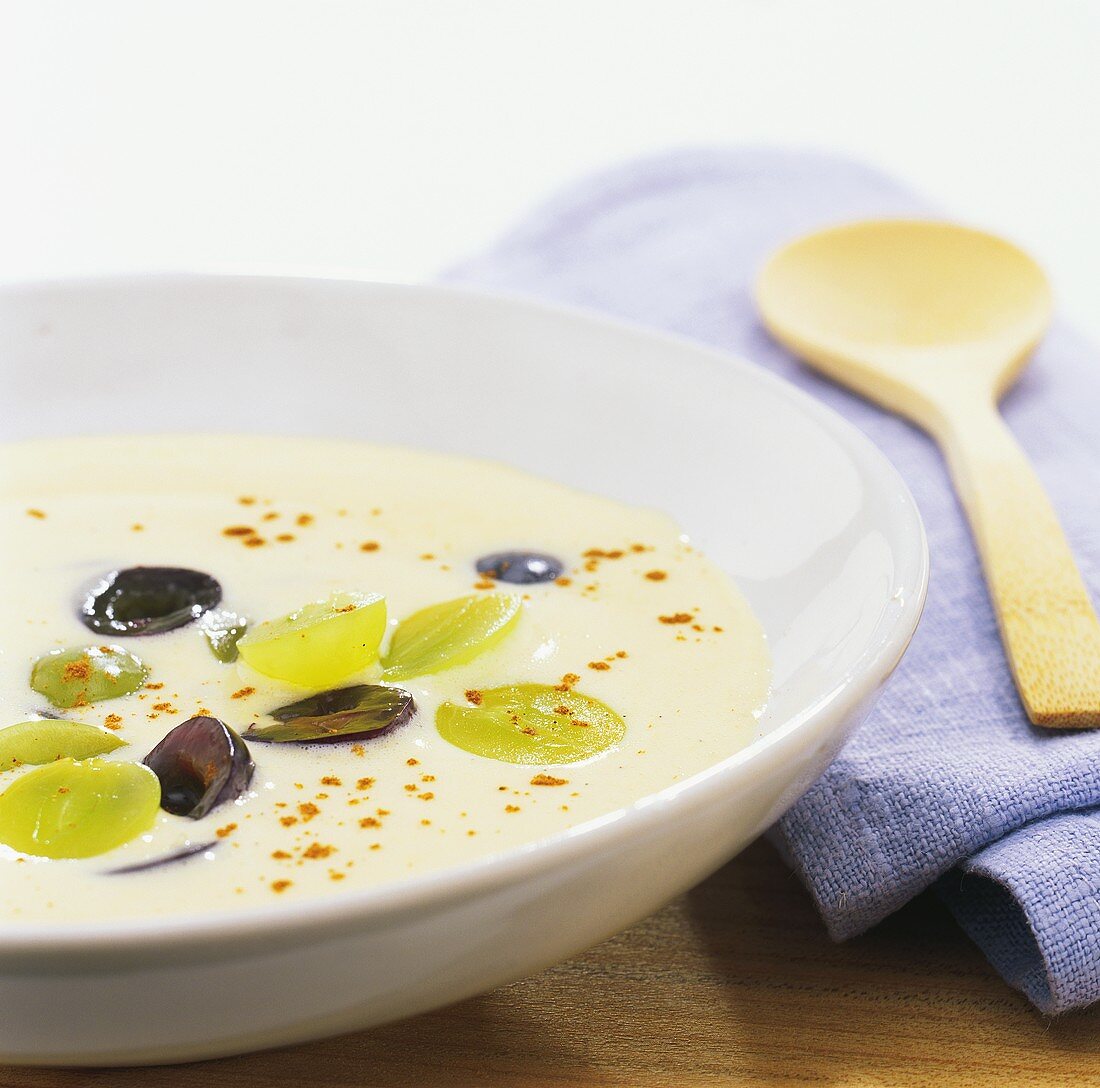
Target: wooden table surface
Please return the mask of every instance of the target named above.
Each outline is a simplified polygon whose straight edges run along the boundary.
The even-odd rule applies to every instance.
[[[687,1088],[698,1085],[1100,1085],[1100,1010],[1046,1021],[1000,981],[931,895],[922,897],[868,935],[840,947],[829,942],[805,892],[765,843],[757,843],[724,869],[658,914],[568,963],[463,1004],[383,1028],[276,1051],[191,1065],[133,1070],[21,1070],[0,1067],[0,1088],[382,1088],[462,1085],[483,1088],[584,1088],[595,1086]]]

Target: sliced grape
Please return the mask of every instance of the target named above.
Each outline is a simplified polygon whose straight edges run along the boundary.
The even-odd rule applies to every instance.
[[[155,774],[142,764],[93,758],[78,762],[67,758],[39,768],[17,779],[0,797],[0,842],[22,853],[49,858],[84,858],[104,853],[135,838],[153,825],[160,803],[160,786]]]
[[[541,553],[518,551],[509,551],[489,555],[479,558],[476,563],[477,572],[499,581],[515,584],[531,584],[554,581],[564,573],[564,563],[552,556]]]
[[[219,839],[206,842],[192,843],[179,848],[167,854],[144,861],[106,870],[108,875],[122,875],[146,871],[183,861],[202,853],[212,850],[218,845]]]
[[[245,734],[251,740],[270,742],[300,742],[307,743],[360,740],[378,736],[409,721],[417,711],[412,694],[400,688],[377,685],[357,685],[321,693],[271,711],[269,715],[279,723],[263,727],[252,726]]]
[[[247,630],[247,619],[226,609],[212,609],[203,616],[200,625],[202,631],[215,658],[224,663],[231,663],[239,657],[238,642]]]
[[[491,594],[468,596],[422,609],[398,624],[382,662],[386,679],[400,679],[439,672],[469,662],[495,646],[512,630],[518,620],[522,607],[521,598],[512,595]]]
[[[237,643],[240,655],[247,664],[264,675],[305,687],[322,688],[361,670],[375,662],[386,624],[386,607],[384,598],[376,594],[341,592],[324,601],[313,602],[286,616],[260,624],[250,629]]]
[[[51,651],[37,660],[32,668],[30,684],[33,690],[46,697],[55,706],[68,709],[130,694],[142,686],[148,674],[147,668],[137,657],[117,646],[98,646]]]
[[[161,807],[170,814],[199,819],[222,803],[235,800],[246,791],[255,769],[246,745],[235,731],[217,718],[197,715],[171,730],[143,761],[156,774],[161,786]]]
[[[222,594],[220,583],[208,574],[184,568],[139,566],[109,573],[92,589],[83,603],[80,618],[85,625],[97,633],[120,636],[151,635],[186,625],[220,602]]]
[[[520,684],[470,693],[476,705],[462,707],[451,703],[443,703],[436,713],[436,727],[441,736],[450,743],[476,755],[516,764],[567,764],[590,758],[622,740],[627,727],[621,717],[600,701],[575,691],[562,691],[557,688],[539,684]]]
[[[110,752],[124,745],[124,741],[112,732],[94,725],[58,719],[44,719],[22,722],[0,729],[0,773],[22,765],[43,765],[65,757],[81,760]]]

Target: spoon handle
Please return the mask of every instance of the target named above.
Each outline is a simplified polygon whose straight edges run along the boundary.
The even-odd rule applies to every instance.
[[[952,412],[936,429],[973,531],[1016,685],[1030,720],[1036,725],[1061,728],[1088,728],[1100,726],[1100,623],[1054,510],[1032,466],[993,404]]]

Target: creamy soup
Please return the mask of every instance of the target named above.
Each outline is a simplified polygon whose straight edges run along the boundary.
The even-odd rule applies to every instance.
[[[550,835],[632,803],[721,761],[756,738],[770,674],[763,631],[737,589],[664,515],[579,492],[498,464],[370,445],[242,438],[174,436],[28,443],[0,449],[4,620],[0,633],[0,728],[0,768],[0,906],[9,925],[222,911],[364,889],[455,865]],[[155,634],[99,628],[114,572],[184,567],[196,599],[190,621]],[[139,767],[173,730],[196,716],[239,737],[234,774],[192,814],[172,814],[196,802],[198,794],[170,801],[172,758]],[[46,848],[50,828],[27,825],[28,805],[59,819],[58,798],[83,797],[88,781],[105,783],[105,802]],[[131,811],[125,790],[111,792],[115,769],[146,798]],[[54,720],[93,727],[73,739]],[[366,691],[366,712],[340,715]],[[187,773],[206,774],[205,748]],[[118,597],[114,617],[133,620]],[[349,691],[324,704],[313,695]]]

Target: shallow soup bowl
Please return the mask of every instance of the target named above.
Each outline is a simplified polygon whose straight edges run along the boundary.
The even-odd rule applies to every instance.
[[[768,633],[774,685],[756,742],[701,774],[568,831],[462,865],[373,889],[219,915],[195,912],[141,921],[0,929],[0,1062],[35,1064],[163,1063],[235,1053],[362,1028],[452,1002],[539,970],[634,923],[709,874],[765,829],[812,783],[867,712],[913,634],[923,602],[928,562],[920,519],[905,485],[873,445],[835,414],[752,365],[689,343],[574,312],[460,290],[289,278],[172,276],[96,280],[4,289],[0,294],[0,434],[4,440],[90,434],[235,432],[362,439],[495,459],[591,492],[666,511],[740,585]]]

